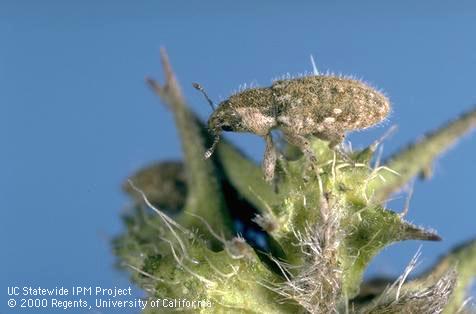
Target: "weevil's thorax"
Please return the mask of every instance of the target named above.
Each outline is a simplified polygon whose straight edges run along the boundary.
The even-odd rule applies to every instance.
[[[211,130],[218,131],[250,132],[259,135],[264,135],[268,134],[270,130],[276,126],[275,112],[272,100],[270,89],[260,88],[252,88],[233,95],[228,99],[220,103],[218,107],[212,115],[208,123]]]

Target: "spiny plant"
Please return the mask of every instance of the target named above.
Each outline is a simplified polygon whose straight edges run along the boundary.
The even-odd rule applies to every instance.
[[[206,127],[187,106],[165,52],[161,52],[166,81],[164,86],[149,78],[148,83],[172,112],[183,144],[184,161],[162,161],[139,170],[124,183],[124,189],[132,198],[133,204],[124,216],[125,232],[113,241],[120,265],[131,270],[132,280],[147,292],[149,299],[208,300],[212,306],[187,307],[186,302],[172,308],[147,306],[145,312],[185,311],[207,313],[428,313],[450,313],[470,311],[465,290],[476,273],[476,240],[470,241],[451,252],[425,273],[408,281],[408,275],[417,262],[414,258],[401,277],[395,280],[383,279],[363,282],[363,274],[371,259],[389,244],[405,240],[441,240],[436,233],[405,221],[404,215],[385,208],[385,201],[415,176],[427,172],[436,157],[476,124],[476,109],[472,110],[394,155],[382,164],[373,161],[381,139],[364,149],[340,154],[329,147],[328,142],[318,138],[309,138],[309,147],[317,162],[317,167],[309,167],[309,160],[289,144],[282,149],[287,157],[277,160],[279,174],[273,185],[265,181],[262,169],[224,139],[216,144],[216,151],[208,160],[203,157],[213,142]]]

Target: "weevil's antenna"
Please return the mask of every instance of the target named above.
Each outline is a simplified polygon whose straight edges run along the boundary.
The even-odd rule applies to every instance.
[[[192,83],[192,85],[193,87],[201,92],[203,92],[202,93],[211,107],[214,112],[216,108],[212,101],[207,94],[202,86],[198,83]]]
[[[310,58],[313,69],[313,74],[315,75],[319,75],[319,72],[316,66],[313,55],[311,53]]]

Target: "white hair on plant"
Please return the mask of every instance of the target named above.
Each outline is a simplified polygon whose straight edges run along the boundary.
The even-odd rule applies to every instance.
[[[231,264],[227,265],[233,270],[229,273],[224,273],[220,270],[211,262],[207,256],[204,256],[205,260],[207,261],[209,265],[217,274],[226,279],[232,278],[233,276],[237,275],[239,270],[239,266],[235,266]]]
[[[272,284],[265,286],[283,297],[283,301],[293,301],[305,308],[310,313],[329,313],[336,312],[338,303],[341,296],[342,272],[339,268],[336,256],[340,242],[344,235],[339,227],[342,212],[342,208],[337,205],[330,207],[326,199],[321,191],[321,202],[320,206],[321,220],[318,224],[305,226],[303,232],[292,228],[296,241],[293,245],[299,247],[304,256],[304,263],[300,265],[291,265],[272,257],[270,258],[279,268],[285,279],[281,284]]]
[[[419,258],[421,254],[421,245],[417,252],[405,269],[403,273],[393,284],[389,286],[370,304],[363,308],[360,313],[437,313],[442,313],[444,308],[450,297],[456,284],[457,274],[455,268],[451,268],[441,275],[440,279],[430,278],[430,284],[424,279],[420,284],[412,282],[407,284],[406,282],[411,272],[417,267]]]
[[[143,191],[134,185],[134,183],[129,179],[128,181],[132,188],[141,195],[144,201],[153,211],[157,213],[171,233],[175,238],[179,244],[180,247],[185,257],[193,263],[199,263],[192,258],[190,258],[186,249],[185,245],[179,235],[175,231],[172,225],[181,231],[186,234],[191,233],[187,229],[183,227],[163,212],[152,205]]]
[[[207,221],[202,217],[193,213],[187,212],[185,212],[185,213],[194,217],[200,220],[206,227],[212,236],[224,245],[226,245],[226,241],[227,242],[223,236],[219,236],[213,229]]]
[[[169,281],[155,276],[135,266],[128,263],[123,264],[130,268],[144,276],[149,278],[155,281],[161,282],[173,285],[181,284],[177,281]]]
[[[417,251],[411,260],[409,264],[405,269],[403,273],[397,280],[394,285],[397,285],[395,299],[397,302],[400,296],[401,290],[401,289],[403,285],[407,279],[410,273],[417,267],[419,263],[418,259],[420,258],[421,254],[421,245],[420,245]]]
[[[377,177],[379,177],[380,178],[382,182],[386,182],[386,179],[379,173],[382,169],[393,174],[397,176],[401,176],[401,174],[387,166],[377,166],[379,167],[374,168],[367,178],[364,180],[363,185],[363,195],[364,199],[368,202],[370,202],[370,200],[367,194],[368,183]]]
[[[161,237],[162,240],[168,243],[171,249],[172,254],[176,262],[187,272],[202,282],[209,288],[217,286],[216,282],[210,280],[193,271],[183,263],[182,259],[178,257],[176,253],[172,242],[169,240],[165,238]]]
[[[410,183],[405,186],[404,189],[407,193],[407,196],[405,202],[404,207],[402,211],[399,215],[402,218],[404,218],[407,214],[409,210],[411,198],[412,198],[414,190],[414,186],[415,180],[411,180]]]

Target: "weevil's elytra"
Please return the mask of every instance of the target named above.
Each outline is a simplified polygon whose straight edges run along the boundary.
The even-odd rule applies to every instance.
[[[299,147],[310,159],[314,159],[307,137],[311,135],[330,142],[329,146],[334,147],[342,141],[346,133],[350,131],[364,129],[380,122],[385,119],[390,110],[389,100],[381,93],[360,81],[336,76],[315,75],[286,80],[279,80],[274,82],[271,87],[248,89],[232,96],[220,104],[208,121],[208,127],[215,135],[214,145],[207,151],[206,157],[210,156],[219,140],[221,131],[249,132],[264,137],[266,141],[266,152],[263,161],[263,169],[267,180],[271,180],[275,167],[276,157],[272,155],[275,150],[270,133],[272,129],[279,128],[290,143]]]
[[[379,92],[359,81],[331,76],[312,76],[299,78],[292,80],[276,81],[271,87],[276,100],[285,113],[281,118],[290,118],[296,128],[296,132],[302,135],[314,134],[323,131],[330,133],[344,133],[349,131],[367,128],[385,119],[390,109],[389,100]]]

